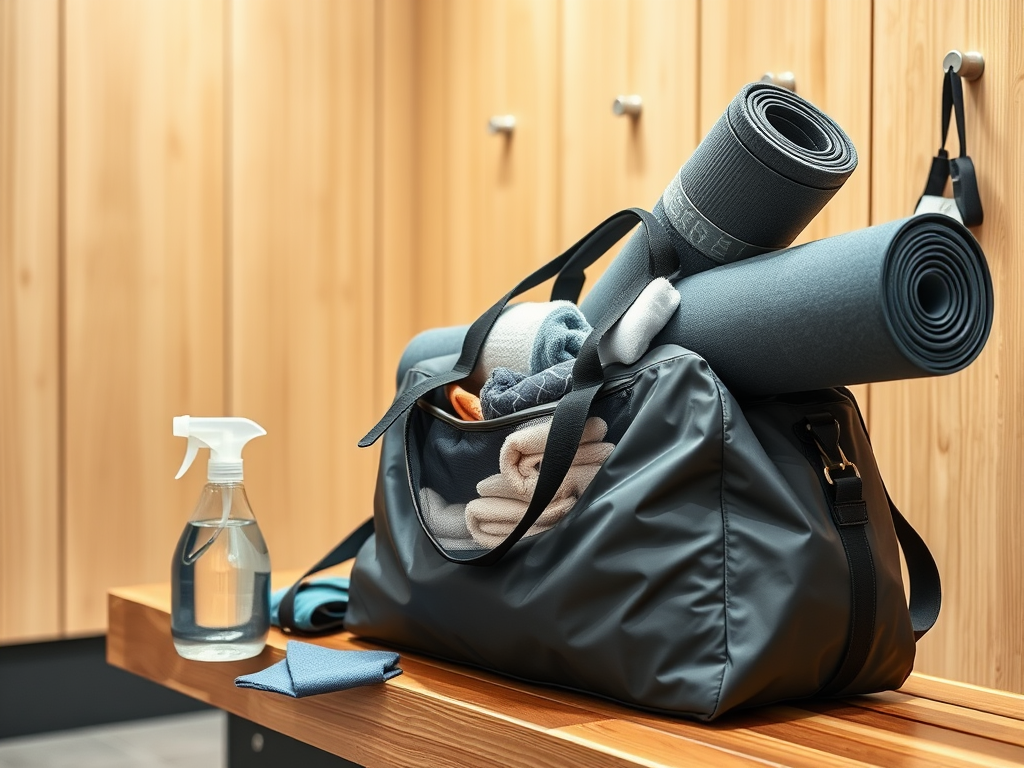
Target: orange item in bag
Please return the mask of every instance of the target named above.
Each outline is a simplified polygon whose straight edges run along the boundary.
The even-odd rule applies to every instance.
[[[479,421],[483,420],[480,398],[456,384],[451,384],[446,387],[446,394],[454,409],[461,419],[468,421]]]

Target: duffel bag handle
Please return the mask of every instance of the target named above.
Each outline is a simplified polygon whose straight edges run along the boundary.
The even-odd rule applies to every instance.
[[[472,324],[466,334],[459,359],[451,371],[424,379],[398,395],[382,419],[359,442],[359,447],[367,447],[375,443],[399,416],[406,412],[422,397],[432,390],[468,377],[475,367],[486,339],[498,317],[511,299],[557,276],[565,269],[581,271],[599,258],[639,223],[643,225],[647,235],[648,265],[636,265],[630,273],[630,287],[642,279],[641,291],[654,277],[671,275],[678,267],[678,257],[666,233],[652,214],[637,208],[630,208],[612,215],[562,254],[538,269],[519,283]],[[640,293],[630,299],[623,312]]]
[[[607,219],[563,254],[528,276],[472,324],[467,333],[459,360],[451,371],[425,379],[401,393],[378,424],[358,443],[362,447],[370,445],[421,397],[435,389],[467,377],[475,367],[487,335],[509,300],[568,269],[582,271],[608,250],[639,222],[644,228],[647,244],[647,264],[631,264],[625,282],[612,304],[606,307],[583,344],[572,370],[573,388],[562,397],[555,408],[535,490],[523,517],[507,538],[494,548],[479,556],[457,559],[444,550],[425,526],[428,537],[439,553],[450,562],[483,566],[496,563],[526,534],[554,497],[571,467],[580,443],[593,399],[604,382],[604,372],[598,354],[598,345],[605,334],[621,317],[654,278],[672,275],[678,267],[678,258],[667,234],[651,213],[634,208],[621,211]]]

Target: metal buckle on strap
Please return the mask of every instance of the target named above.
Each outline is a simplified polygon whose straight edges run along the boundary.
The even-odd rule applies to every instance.
[[[838,440],[835,446],[839,453],[840,461],[836,462],[827,454],[814,432],[810,424],[807,427],[822,458],[824,466],[824,475],[827,481],[830,485],[834,485],[834,481],[831,473],[837,470],[844,471],[852,469],[856,477],[860,479],[860,474],[856,465],[846,457]]]

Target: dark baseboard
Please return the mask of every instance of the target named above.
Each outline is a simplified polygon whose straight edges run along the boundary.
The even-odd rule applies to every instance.
[[[281,766],[301,766],[305,768],[360,768],[357,764],[237,716],[228,714],[228,768],[277,768]]]
[[[204,710],[210,708],[205,704],[107,664],[105,656],[105,636],[0,647],[0,739],[32,734]]]

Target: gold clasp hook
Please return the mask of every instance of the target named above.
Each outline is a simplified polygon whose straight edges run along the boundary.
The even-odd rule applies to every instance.
[[[836,445],[841,461],[835,464],[825,451],[813,431],[809,423],[806,428],[811,434],[815,444],[823,460],[824,468],[824,475],[827,481],[831,485],[835,485],[830,472],[837,470],[844,471],[851,467],[857,478],[860,479],[860,474],[856,465],[846,457],[841,445],[837,441]]]

